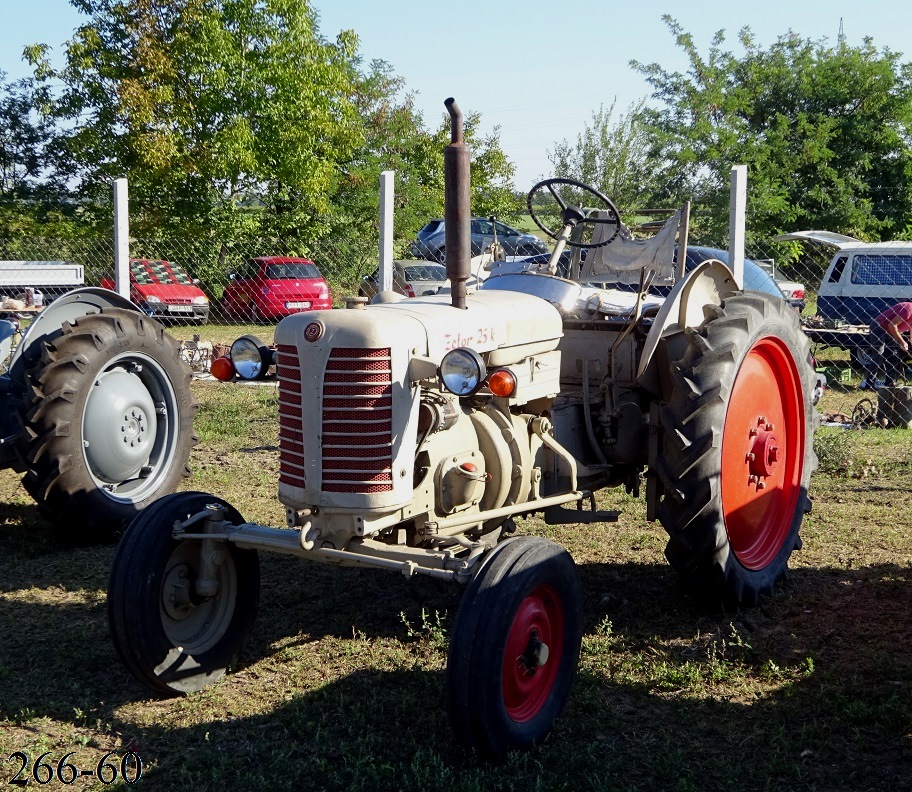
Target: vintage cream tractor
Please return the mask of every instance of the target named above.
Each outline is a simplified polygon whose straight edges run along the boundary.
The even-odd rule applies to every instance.
[[[449,719],[460,741],[493,758],[542,740],[565,704],[577,664],[582,633],[581,588],[573,561],[564,548],[542,538],[516,534],[516,517],[538,513],[548,522],[586,526],[617,519],[617,513],[597,510],[593,492],[616,485],[637,492],[644,472],[648,514],[668,530],[667,558],[697,596],[719,607],[751,605],[772,590],[785,572],[807,506],[812,454],[811,366],[796,315],[783,300],[738,289],[731,272],[720,262],[706,262],[656,296],[646,286],[673,276],[676,225],[646,244],[629,238],[611,201],[587,185],[553,178],[533,187],[529,208],[557,243],[548,263],[497,262],[481,289],[466,294],[469,271],[469,162],[457,105],[447,100],[453,120],[452,144],[447,147],[447,267],[452,293],[408,299],[384,292],[365,307],[295,315],[280,322],[275,334],[279,392],[279,498],[286,511],[285,527],[247,523],[234,507],[214,495],[186,491],[155,502],[134,521],[120,543],[110,580],[109,609],[113,640],[127,668],[151,689],[166,693],[192,692],[218,679],[244,648],[256,615],[259,583],[258,550],[271,550],[317,561],[431,576],[467,584],[451,630],[447,677]],[[567,278],[556,275],[565,247],[588,252],[573,258]],[[633,280],[632,291],[590,284]],[[622,269],[613,274],[607,254],[615,246]],[[540,197],[554,203],[552,222],[542,215]]]

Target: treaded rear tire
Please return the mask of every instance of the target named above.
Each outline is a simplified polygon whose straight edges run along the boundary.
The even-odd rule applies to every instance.
[[[25,421],[26,435],[23,452],[27,469],[22,483],[42,511],[70,542],[102,541],[114,538],[145,506],[174,490],[190,472],[187,464],[192,447],[199,441],[192,424],[199,405],[190,388],[191,370],[180,358],[178,345],[158,322],[137,312],[121,309],[107,309],[64,324],[60,333],[44,342],[41,361],[26,373],[31,401]],[[107,470],[101,471],[93,462],[102,447],[112,448],[118,430],[151,441],[138,458],[141,471],[135,473],[134,459],[116,462],[116,449]],[[139,409],[142,421],[126,427],[116,424],[136,420],[129,414],[138,406],[136,396],[150,409]],[[129,400],[121,403],[116,381],[126,382]],[[100,410],[105,418],[86,420],[87,408],[91,402],[96,416]],[[125,417],[113,412],[113,405],[127,407]],[[110,472],[112,467],[125,474],[121,480]]]
[[[727,299],[722,306],[706,307],[707,318],[699,328],[687,330],[687,349],[673,365],[670,399],[660,410],[660,446],[655,470],[660,486],[657,515],[670,537],[664,554],[695,595],[706,604],[727,609],[753,605],[770,593],[785,574],[791,552],[800,544],[798,533],[804,514],[811,509],[807,491],[816,460],[813,450],[815,415],[811,402],[814,381],[807,337],[801,332],[797,316],[785,301],[756,292],[745,292]]]

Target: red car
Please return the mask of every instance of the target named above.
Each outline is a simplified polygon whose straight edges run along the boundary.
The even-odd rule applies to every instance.
[[[130,259],[130,299],[145,313],[156,318],[189,323],[206,324],[209,313],[209,302],[207,297],[179,264],[162,260]],[[112,290],[116,287],[113,279],[105,278],[101,282],[101,286]]]
[[[241,271],[232,275],[222,297],[222,308],[229,315],[249,318],[253,321],[275,320],[304,311],[329,309],[333,306],[329,287],[316,265],[310,259],[272,256],[249,259]]]

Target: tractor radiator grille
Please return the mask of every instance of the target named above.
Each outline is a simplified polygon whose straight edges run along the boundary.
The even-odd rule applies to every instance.
[[[322,465],[323,491],[368,494],[392,491],[392,373],[390,349],[338,348],[331,352],[324,375],[322,416]]]
[[[301,488],[305,486],[304,442],[302,412],[301,372],[296,347],[287,345],[278,345],[277,350],[277,373],[279,380],[279,479],[282,483]]]

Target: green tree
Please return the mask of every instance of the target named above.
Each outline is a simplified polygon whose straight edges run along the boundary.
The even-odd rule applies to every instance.
[[[343,165],[333,199],[334,237],[349,250],[361,249],[364,239],[370,244],[363,257],[362,268],[376,267],[379,207],[378,191],[381,172],[391,170],[395,175],[395,255],[406,256],[408,244],[428,219],[444,216],[444,150],[450,139],[449,117],[445,114],[439,127],[432,132],[428,130],[414,105],[414,96],[406,92],[404,82],[384,61],[373,61],[365,72],[359,58],[352,60],[352,78],[365,139],[350,161]],[[500,147],[498,129],[485,136],[479,133],[480,115],[469,112],[464,115],[464,135],[466,144],[472,152],[471,177],[471,199],[474,214],[491,215],[510,220],[518,216],[520,205],[513,193],[511,181],[515,169]]]
[[[657,166],[657,161],[651,157],[654,141],[643,119],[645,101],[629,106],[627,113],[614,118],[615,102],[607,108],[603,106],[593,113],[591,124],[586,125],[573,145],[566,139],[556,144],[554,150],[549,152],[549,159],[556,175],[581,181],[597,188],[613,201],[621,212],[629,212],[656,202],[663,206],[669,197]]]
[[[25,79],[7,83],[4,72],[0,72],[0,237],[29,237],[70,232],[75,205],[68,198],[64,185],[54,178],[52,148],[54,139],[53,128],[40,109],[41,97],[32,80]]]
[[[690,195],[709,212],[694,225],[710,240],[718,242],[726,235],[730,168],[736,163],[748,165],[748,234],[764,236],[802,228],[820,228],[867,238],[889,238],[901,232],[912,215],[912,153],[909,146],[912,117],[912,67],[887,49],[877,50],[869,38],[859,47],[849,47],[842,38],[833,46],[788,32],[766,49],[759,46],[749,28],[742,29],[738,37],[744,53],[739,56],[724,48],[724,30],[715,35],[705,56],[698,51],[691,35],[666,15],[666,24],[690,62],[686,73],[669,72],[657,64],[630,64],[646,77],[660,106],[645,112],[657,142],[651,155],[665,170],[671,193]]]
[[[29,53],[39,79],[64,85],[53,105],[69,167],[67,176],[78,181],[80,194],[99,210],[99,218],[109,218],[110,184],[115,177],[127,176],[131,186],[131,220],[135,234],[159,232],[206,235],[254,233],[319,237],[327,233],[328,197],[339,167],[363,141],[349,77],[349,61],[358,44],[350,31],[331,44],[318,35],[315,14],[303,0],[70,0],[88,19],[67,43],[65,67],[56,72],[48,66],[45,47],[33,47]]]

